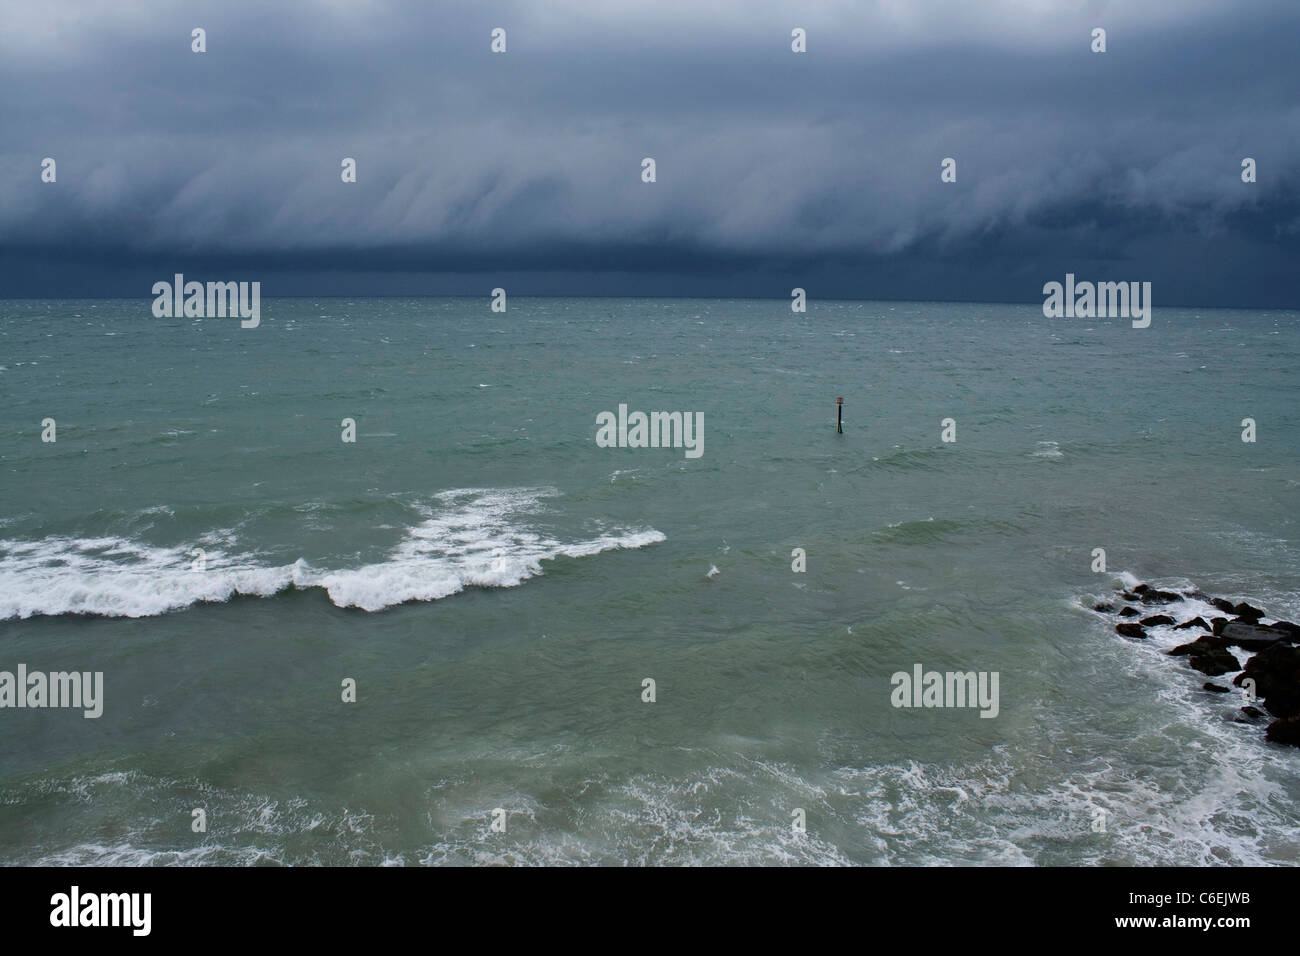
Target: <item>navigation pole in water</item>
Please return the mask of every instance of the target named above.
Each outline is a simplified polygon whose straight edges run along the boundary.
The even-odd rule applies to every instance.
[[[837,397],[837,433],[842,434],[842,415],[843,397]]]

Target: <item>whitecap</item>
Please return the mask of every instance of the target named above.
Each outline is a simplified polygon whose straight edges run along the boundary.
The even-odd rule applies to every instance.
[[[33,541],[0,539],[0,620],[47,615],[78,614],[132,618],[154,616],[204,602],[225,602],[236,596],[268,597],[290,587],[324,589],[335,606],[377,611],[410,601],[435,601],[471,587],[514,587],[544,572],[540,563],[562,557],[579,558],[619,549],[636,549],[667,540],[657,529],[617,530],[565,542],[531,529],[525,515],[542,509],[542,500],[559,494],[554,488],[526,489],[461,489],[440,493],[422,521],[406,529],[405,537],[383,560],[358,567],[317,568],[300,559],[290,564],[269,565],[257,554],[229,553],[235,533],[227,528],[209,531],[192,543],[166,547],[118,536],[83,538],[59,535]],[[204,570],[193,570],[201,546]]]

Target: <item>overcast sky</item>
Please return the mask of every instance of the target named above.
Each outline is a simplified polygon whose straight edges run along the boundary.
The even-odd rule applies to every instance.
[[[502,284],[513,294],[786,296],[796,284],[815,297],[1041,301],[1043,283],[1064,278],[1152,281],[1158,305],[1300,306],[1300,3],[1295,0],[802,0],[425,0],[223,0],[206,3],[0,0],[0,296],[141,295],[177,270],[194,279],[260,279],[264,294],[484,294]],[[340,182],[342,157],[357,159],[358,182]],[[1092,28],[1107,29],[1107,53],[1090,52]],[[957,159],[957,183],[939,181],[943,158]],[[207,53],[190,52],[192,28],[207,30]],[[507,30],[507,53],[490,52],[492,28]],[[41,160],[57,160],[57,184],[41,183]],[[1258,161],[1258,183],[1241,182],[1241,160]],[[656,158],[657,183],[641,182],[641,159]],[[790,51],[792,28],[807,30],[807,53]]]

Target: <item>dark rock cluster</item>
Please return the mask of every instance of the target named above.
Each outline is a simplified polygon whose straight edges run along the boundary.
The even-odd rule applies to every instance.
[[[1094,611],[1119,617],[1114,630],[1124,638],[1146,639],[1146,628],[1172,625],[1174,630],[1188,630],[1204,632],[1167,652],[1173,657],[1186,657],[1189,666],[1211,678],[1234,673],[1233,685],[1251,690],[1262,707],[1244,706],[1238,721],[1249,722],[1268,716],[1275,718],[1267,725],[1266,739],[1279,743],[1300,746],[1300,646],[1300,625],[1279,620],[1264,626],[1266,612],[1247,603],[1209,597],[1200,592],[1178,593],[1140,584],[1119,593],[1123,603],[1101,602],[1092,606]],[[1198,615],[1180,623],[1168,613],[1148,613],[1148,607],[1171,605],[1192,598],[1208,602],[1226,616],[1213,618],[1208,622]],[[1202,688],[1211,693],[1229,693],[1230,688],[1208,681]],[[1233,649],[1255,653],[1242,664]]]

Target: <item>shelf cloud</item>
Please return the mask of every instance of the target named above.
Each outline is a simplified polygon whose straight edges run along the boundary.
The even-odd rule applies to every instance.
[[[1297,306],[1293,276],[1300,244],[1300,78],[1294,51],[1300,12],[1293,2],[1050,2],[704,3],[558,0],[472,3],[226,3],[198,12],[155,1],[7,11],[0,60],[0,295],[148,295],[147,278],[235,266],[262,280],[266,296],[326,290],[342,294],[479,293],[508,280],[517,293],[783,295],[799,284],[813,296],[1041,301],[1041,282],[1069,271],[1139,276],[1154,283],[1164,304]],[[57,182],[41,182],[43,158],[57,160]],[[492,29],[506,30],[507,52],[490,51]],[[806,30],[807,52],[791,51],[792,29]],[[356,160],[356,183],[340,181],[343,159]],[[191,52],[193,28],[206,30],[206,52]],[[943,159],[955,159],[956,182],[940,181]],[[1093,29],[1106,29],[1106,52],[1090,49]],[[1241,162],[1256,160],[1257,182],[1243,183]],[[655,182],[642,182],[642,158],[655,158]]]

